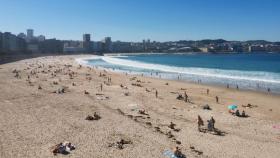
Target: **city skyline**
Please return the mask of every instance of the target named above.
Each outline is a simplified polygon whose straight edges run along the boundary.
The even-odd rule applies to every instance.
[[[1,21],[0,31],[5,32],[12,32],[17,34],[23,32],[29,27],[37,31],[33,34],[39,35],[42,34],[49,38],[56,38],[62,40],[81,40],[81,34],[88,33],[92,34],[92,40],[97,41],[109,36],[115,40],[140,42],[144,39],[149,39],[157,41],[198,40],[205,39],[220,39],[244,41],[249,40],[257,40],[280,41],[280,29],[280,22],[276,18],[280,16],[280,11],[276,9],[280,2],[273,0],[264,1],[260,0],[248,0],[244,2],[240,0],[228,0],[227,2],[219,0],[214,0],[210,2],[196,1],[184,1],[180,0],[163,2],[158,0],[148,1],[129,1],[115,2],[111,0],[99,1],[83,1],[83,3],[74,0],[68,1],[62,0],[58,2],[51,0],[44,2],[39,2],[31,0],[23,1],[13,1],[1,0],[4,7],[1,9],[4,14],[0,14],[0,19],[9,19]]]

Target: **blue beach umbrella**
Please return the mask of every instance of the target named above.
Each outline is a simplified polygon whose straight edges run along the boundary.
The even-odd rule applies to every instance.
[[[236,105],[230,105],[229,104],[228,109],[233,110],[237,109],[238,106]]]

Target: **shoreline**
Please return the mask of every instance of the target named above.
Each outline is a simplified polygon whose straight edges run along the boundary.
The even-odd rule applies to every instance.
[[[0,129],[5,129],[0,131],[0,157],[53,157],[50,147],[60,142],[69,141],[78,148],[70,152],[69,157],[104,157],[117,158],[121,157],[134,158],[151,157],[160,158],[164,156],[164,152],[178,146],[188,158],[225,157],[233,158],[238,157],[244,158],[263,157],[277,158],[280,154],[280,132],[277,128],[280,122],[280,99],[278,95],[231,89],[221,87],[190,83],[173,80],[169,80],[146,77],[139,75],[129,75],[81,66],[76,62],[76,58],[84,58],[90,55],[68,55],[64,56],[53,56],[33,58],[0,65],[0,85],[2,93],[0,93]],[[222,136],[216,135],[210,132],[199,132],[197,128],[197,118],[199,114],[205,123],[202,129],[207,128],[207,120],[213,116],[216,121],[215,128],[223,132]],[[249,117],[245,118],[239,118],[228,113],[228,107],[232,104],[237,104],[240,111],[245,110]],[[124,145],[122,149],[115,148],[112,144],[122,139],[132,142]],[[84,119],[89,115],[93,115],[95,112],[102,117],[98,120],[90,121]],[[189,98],[189,103],[175,98],[180,94],[184,94],[185,91]],[[212,110],[206,110],[202,108],[207,103]],[[61,88],[65,88],[64,93],[56,93]],[[175,123],[175,128],[170,128],[170,122]],[[36,71],[36,75],[29,75],[32,70]],[[251,108],[241,107],[251,103]],[[19,77],[12,71],[19,70]],[[219,96],[219,102],[215,102],[215,96]],[[209,94],[205,93],[208,88],[210,90]],[[158,97],[154,96],[157,90]],[[99,88],[102,83],[103,89]]]
[[[280,96],[280,91],[274,91],[268,92],[268,90],[264,88],[254,88],[240,87],[237,89],[236,86],[236,85],[229,84],[229,88],[227,89],[232,89],[232,90],[236,89],[236,90],[241,91],[257,92],[258,93],[269,94],[273,95]],[[197,83],[198,82],[190,79],[182,79],[178,80],[174,78],[175,79],[165,78],[160,78],[157,76],[151,76],[146,74],[145,77],[157,78],[160,79],[177,81],[195,84],[202,84],[206,86],[211,86],[215,87],[226,88],[227,86],[226,84],[210,83],[209,82]],[[85,66],[94,67],[94,66],[87,63],[83,62],[83,60],[90,60],[100,58],[102,58],[102,56],[92,55],[88,57],[78,58],[76,60],[77,62]],[[112,72],[119,73],[123,73],[121,72],[115,71],[110,68],[105,68],[97,66],[100,68],[100,69]],[[110,57],[111,56],[118,56],[121,54],[115,54],[111,55],[107,55]],[[141,74],[137,72],[134,73],[138,75],[139,76],[141,76]],[[141,55],[141,53],[138,53],[134,55]],[[167,53],[163,53],[164,54],[169,54]],[[158,54],[162,54],[162,53],[158,53]],[[120,55],[124,55],[126,54],[122,54]],[[126,73],[130,74],[129,72]],[[152,52],[151,54],[153,54]]]

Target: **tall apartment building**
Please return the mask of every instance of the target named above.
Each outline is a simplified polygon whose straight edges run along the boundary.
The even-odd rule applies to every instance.
[[[107,53],[112,52],[112,44],[111,37],[105,37],[103,41],[104,46],[103,47],[103,51]]]
[[[92,42],[91,41],[90,34],[84,34],[83,37],[83,47],[85,51],[85,52],[90,53],[92,50]]]

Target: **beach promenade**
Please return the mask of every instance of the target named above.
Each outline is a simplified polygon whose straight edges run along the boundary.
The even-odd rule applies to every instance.
[[[47,157],[53,157],[53,147],[60,142],[68,141],[75,145],[75,150],[70,151],[67,155],[59,154],[55,157],[134,158],[161,158],[168,157],[165,151],[173,151],[177,146],[187,158],[195,157],[256,158],[278,158],[280,154],[280,96],[267,93],[240,90],[183,82],[158,79],[119,73],[109,72],[80,65],[76,62],[77,58],[90,57],[87,55],[74,55],[70,56],[50,56],[23,60],[0,65],[0,158]],[[240,112],[244,110],[249,117],[244,118],[235,116],[228,112],[228,105],[237,105]],[[215,131],[208,131],[207,122],[212,116],[215,120]],[[198,114],[204,122],[201,132],[198,131]],[[204,109],[206,104],[210,106],[210,110]],[[185,92],[189,99],[185,99]]]

